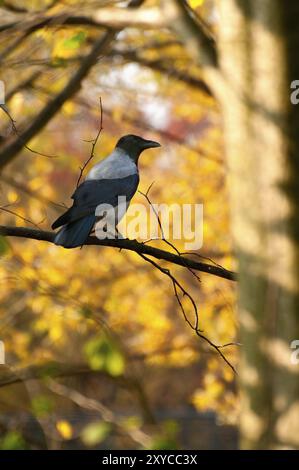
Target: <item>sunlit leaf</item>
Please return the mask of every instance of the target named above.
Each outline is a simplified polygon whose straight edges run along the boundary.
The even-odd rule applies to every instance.
[[[111,431],[111,426],[110,424],[103,421],[99,421],[101,422],[95,422],[88,425],[84,428],[81,434],[81,438],[84,444],[90,447],[92,447],[100,443],[105,440]]]
[[[8,242],[5,237],[0,236],[0,256],[5,254],[8,250],[9,249],[9,245]]]
[[[177,449],[177,441],[178,425],[175,421],[171,420],[163,423],[162,427],[162,431],[156,436],[154,438],[152,443],[151,448],[157,450],[173,450]]]
[[[3,450],[22,450],[26,449],[26,444],[22,436],[19,432],[15,431],[10,431],[1,439],[0,440],[0,449]]]
[[[202,5],[203,5],[203,4],[205,0],[189,0],[189,3],[191,7],[196,9],[198,7]]]
[[[35,415],[40,417],[48,415],[53,409],[54,404],[52,399],[50,397],[43,395],[38,395],[38,396],[32,398],[31,405],[32,409]]]
[[[113,376],[117,376],[123,374],[124,370],[125,364],[123,356],[114,343],[106,338],[105,336],[100,336],[94,338],[87,343],[85,347],[85,352],[86,356],[91,368],[98,370],[104,370]]]
[[[59,433],[63,438],[67,440],[72,438],[73,434],[73,430],[71,425],[68,421],[64,420],[60,420],[56,422],[56,428]]]
[[[84,42],[86,38],[86,34],[82,31],[80,32],[79,32],[70,38],[66,39],[63,43],[63,47],[70,49],[76,49]]]

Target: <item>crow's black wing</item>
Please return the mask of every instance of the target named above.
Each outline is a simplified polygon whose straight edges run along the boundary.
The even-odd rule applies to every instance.
[[[134,174],[124,178],[114,179],[88,180],[82,183],[76,190],[72,196],[73,201],[73,206],[69,209],[52,224],[53,229],[77,220],[90,214],[94,214],[96,209],[99,204],[109,204],[116,208],[118,201],[118,197],[123,196],[129,202],[135,193],[139,183],[139,174]]]

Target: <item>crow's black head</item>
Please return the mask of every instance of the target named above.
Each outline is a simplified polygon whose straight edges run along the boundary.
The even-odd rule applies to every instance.
[[[126,135],[120,138],[115,147],[124,150],[128,154],[131,159],[137,162],[138,158],[142,151],[149,148],[160,147],[161,145],[157,142],[150,140],[148,140],[136,135],[130,134],[131,135]]]

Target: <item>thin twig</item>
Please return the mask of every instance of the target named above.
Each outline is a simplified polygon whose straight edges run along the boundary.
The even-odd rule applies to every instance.
[[[208,338],[198,327],[198,318],[197,307],[193,298],[183,287],[178,281],[171,273],[170,270],[164,268],[143,254],[139,254],[143,259],[153,265],[157,269],[171,279],[173,285],[175,296],[177,300],[184,318],[188,325],[195,331],[196,335],[208,343],[211,347],[215,349],[228,366],[229,366],[237,376],[237,371],[231,363],[225,356],[222,352],[221,349],[228,346],[234,345],[235,346],[240,344],[238,343],[227,343],[224,345],[217,345]],[[178,293],[178,289],[182,292],[183,296],[187,296],[191,302],[196,318],[195,325],[192,324],[188,318],[181,300]]]
[[[181,256],[182,253],[176,248],[176,246],[166,239],[164,232],[164,231],[161,220],[158,213],[155,209],[149,197],[149,193],[153,186],[155,182],[152,182],[146,192],[146,193],[139,191],[140,194],[144,196],[149,204],[155,215],[161,232],[162,240],[163,241],[175,251],[178,256]],[[201,281],[199,277],[190,267],[186,266],[190,273],[195,277],[198,282],[202,282]]]
[[[40,227],[39,225],[24,217],[13,211],[9,209],[8,210],[6,206],[2,206],[1,205],[0,210],[8,213],[14,215],[14,216],[19,218],[25,222],[29,223],[39,229],[40,229]]]
[[[100,414],[103,420],[108,423],[113,425],[124,433],[129,435],[132,440],[146,448],[150,447],[151,441],[150,436],[145,433],[140,429],[131,429],[123,423],[112,411],[99,401],[85,396],[76,390],[70,388],[57,382],[50,378],[47,382],[48,388],[53,392],[59,395],[67,398],[77,405],[84,409],[92,410]]]
[[[181,252],[181,255],[188,255],[192,256],[193,255],[210,262],[214,264],[214,265],[224,269],[222,265],[214,261],[211,257],[207,257],[195,252]]]
[[[64,103],[76,94],[80,88],[82,82],[92,68],[97,62],[100,54],[103,53],[110,44],[116,35],[116,30],[108,30],[100,36],[102,37],[97,38],[93,44],[89,53],[82,60],[79,67],[72,76],[64,88],[47,103],[35,117],[27,129],[14,141],[10,143],[1,150],[0,155],[0,171],[2,171],[5,166],[12,161],[24,146],[24,143],[28,143],[35,135],[39,133],[56,114],[60,110]]]
[[[10,119],[11,125],[13,131],[18,137],[18,138],[22,140],[22,136],[18,130],[16,126],[16,120],[14,120],[6,106],[2,104],[0,106]],[[53,155],[45,154],[41,152],[35,150],[28,146],[24,140],[23,143],[24,148],[25,148],[32,153],[49,158],[58,158],[57,156]]]
[[[80,167],[80,173],[77,182],[76,187],[78,187],[84,171],[86,167],[89,163],[94,157],[94,152],[100,135],[103,129],[103,113],[102,100],[100,96],[100,126],[98,132],[94,140],[88,141],[92,143],[90,156],[89,157],[85,162],[83,166],[84,167]]]
[[[40,194],[40,191],[36,190],[33,190],[27,185],[25,183],[11,177],[5,175],[1,175],[1,179],[4,183],[9,185],[13,187],[19,191],[22,192],[27,195],[31,198],[33,198],[44,204],[50,205],[53,206],[52,209],[61,212],[62,208],[64,210],[66,209],[66,205],[55,202]]]

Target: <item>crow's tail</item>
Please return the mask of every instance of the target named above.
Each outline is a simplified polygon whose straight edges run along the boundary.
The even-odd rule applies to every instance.
[[[56,235],[54,241],[55,244],[67,248],[73,248],[78,247],[83,245],[88,237],[96,220],[95,214],[92,214],[63,226]]]

